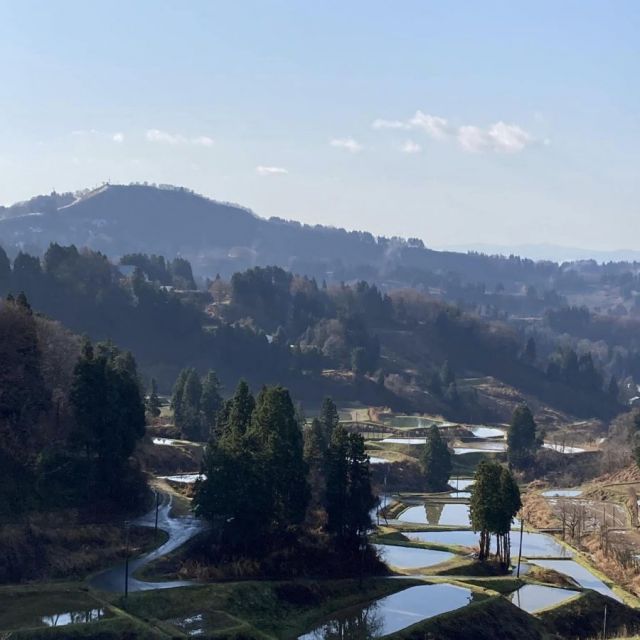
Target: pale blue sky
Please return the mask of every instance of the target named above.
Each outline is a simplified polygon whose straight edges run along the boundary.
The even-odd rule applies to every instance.
[[[0,0],[0,202],[5,204],[56,188],[59,192],[97,185],[105,180],[165,182],[187,186],[212,197],[249,205],[259,214],[423,238],[429,246],[550,242],[599,249],[636,248],[640,221],[640,3],[633,1],[467,2],[209,1],[134,1],[125,2]]]

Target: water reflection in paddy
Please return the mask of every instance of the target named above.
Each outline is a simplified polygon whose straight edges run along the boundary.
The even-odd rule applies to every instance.
[[[556,605],[580,593],[579,591],[531,584],[526,584],[508,596],[508,599],[512,601],[518,607],[529,613],[552,606]]]
[[[453,448],[455,455],[461,455],[466,453],[483,452],[504,452],[507,448],[506,442],[502,441],[491,441],[487,442],[482,442],[474,443],[473,446],[457,446]]]
[[[568,576],[574,579],[581,587],[591,589],[621,602],[621,598],[616,595],[609,587],[586,568],[572,560],[536,560],[533,564],[549,569],[551,569]]]
[[[522,556],[529,558],[552,557],[563,558],[572,556],[568,550],[550,536],[539,533],[523,532]],[[470,547],[477,547],[479,538],[478,534],[471,531],[432,531],[430,532],[414,532],[405,534],[409,539],[436,544],[451,544]],[[512,555],[517,558],[520,542],[520,534],[517,530],[510,534]]]
[[[438,526],[471,527],[470,520],[469,505],[465,503],[444,503],[428,502],[421,505],[411,506],[406,509],[397,516],[398,521],[414,524],[424,524],[432,526]],[[520,525],[520,521],[515,517],[511,528],[517,529]]]
[[[435,550],[393,545],[385,545],[379,544],[374,546],[379,553],[381,558],[386,564],[402,569],[414,569],[432,566],[448,560],[453,557],[453,553]]]
[[[440,503],[425,503],[427,504],[409,507],[398,516],[398,520],[404,522],[420,524],[439,525],[458,526],[465,527],[470,526],[469,513],[469,506],[466,504]]]
[[[72,624],[83,624],[97,621],[105,617],[105,610],[100,608],[83,611],[65,612],[43,616],[41,620],[43,625],[50,627],[55,627],[64,626]]]
[[[414,438],[392,437],[387,437],[380,442],[385,443],[401,444],[410,445],[418,445],[426,443],[426,438]]]
[[[449,483],[454,489],[459,490],[464,490],[470,488],[474,483],[474,478],[457,478],[454,480],[450,479]]]
[[[474,427],[470,429],[474,436],[478,438],[496,438],[505,436],[505,431],[501,429],[490,427],[481,426],[477,427]]]
[[[337,638],[344,640],[369,640],[391,634],[424,620],[465,606],[472,600],[472,592],[468,589],[447,584],[435,584],[411,587],[402,591],[362,606],[352,608],[339,613],[309,632],[300,637],[300,640],[327,640]]]

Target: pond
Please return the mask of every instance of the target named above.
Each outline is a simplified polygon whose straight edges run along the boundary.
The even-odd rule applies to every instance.
[[[455,556],[449,552],[427,549],[390,545],[376,544],[374,546],[379,553],[381,558],[386,564],[402,569],[415,569],[432,566],[448,560]]]
[[[522,552],[524,558],[571,558],[571,552],[549,535],[538,533],[524,532]],[[479,534],[469,531],[434,531],[432,532],[413,532],[404,534],[410,539],[435,544],[451,544],[469,547],[478,547]],[[519,531],[511,531],[511,546],[512,556],[517,558],[519,549],[520,535]]]
[[[342,640],[370,640],[392,634],[426,619],[466,606],[473,598],[472,590],[443,583],[439,584],[415,586],[365,605],[351,608],[338,613],[309,632],[299,637],[299,640],[326,640],[338,638]]]
[[[581,495],[583,491],[576,489],[555,489],[553,490],[549,490],[542,493],[542,496],[547,497],[564,497],[568,498],[577,497]]]
[[[559,604],[572,597],[580,594],[579,591],[539,585],[526,584],[506,597],[515,605],[529,613]]]
[[[505,436],[505,431],[501,429],[492,427],[480,426],[470,428],[470,430],[476,438],[496,438]]]
[[[620,602],[622,601],[606,584],[585,567],[572,560],[536,560],[533,564],[549,569],[551,569],[568,576],[574,579],[581,587],[593,590],[610,597]]]
[[[398,516],[398,521],[418,524],[439,525],[456,526],[465,527],[470,526],[469,513],[469,505],[461,503],[459,504],[449,503],[425,503],[424,505],[410,506]]]

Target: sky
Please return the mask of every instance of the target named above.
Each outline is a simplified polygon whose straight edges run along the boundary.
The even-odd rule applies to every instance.
[[[8,204],[42,193],[72,191],[109,182],[145,181],[186,186],[213,198],[243,204],[261,215],[367,230],[379,235],[420,237],[429,247],[491,245],[553,244],[602,250],[637,249],[640,218],[640,4],[635,0],[439,1],[202,1],[139,0],[99,2],[0,0],[0,203]]]

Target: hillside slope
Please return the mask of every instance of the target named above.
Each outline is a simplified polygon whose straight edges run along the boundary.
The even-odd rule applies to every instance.
[[[274,264],[313,276],[341,279],[341,269],[350,268],[349,277],[403,279],[397,268],[445,273],[454,271],[467,280],[491,282],[545,279],[558,270],[558,265],[511,258],[429,250],[418,240],[378,238],[367,232],[351,231],[318,225],[306,225],[277,218],[263,219],[241,206],[218,202],[198,195],[186,189],[140,185],[105,185],[70,202],[70,198],[40,197],[5,210],[5,217],[0,218],[0,241],[6,250],[21,248],[41,252],[52,242],[90,247],[115,257],[132,252],[160,253],[169,256],[179,254],[191,260],[198,273],[211,276],[218,272],[227,275],[250,266]]]

